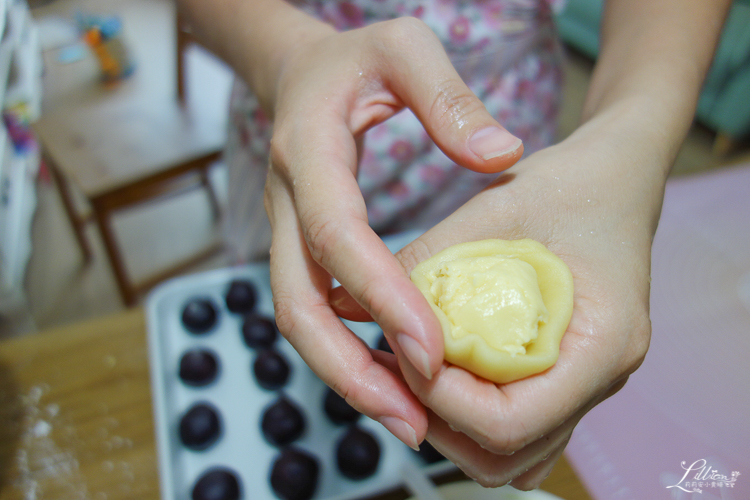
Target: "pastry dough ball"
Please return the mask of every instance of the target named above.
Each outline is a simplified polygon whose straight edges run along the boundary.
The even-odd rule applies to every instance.
[[[541,244],[532,239],[510,241],[500,240],[486,240],[455,245],[420,263],[411,273],[411,279],[425,296],[440,321],[444,335],[446,360],[493,382],[506,383],[539,373],[554,365],[558,357],[560,343],[569,323],[573,308],[573,278],[566,264]]]

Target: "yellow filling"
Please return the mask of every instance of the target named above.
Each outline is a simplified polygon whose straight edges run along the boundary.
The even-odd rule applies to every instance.
[[[529,239],[512,241],[488,240],[455,245],[422,262],[412,270],[411,278],[426,298],[440,321],[444,336],[446,361],[497,383],[505,383],[539,373],[554,365],[558,357],[560,344],[571,317],[573,308],[573,278],[566,264],[541,244]]]
[[[470,334],[480,335],[491,348],[508,352],[513,356],[526,353],[526,344],[537,338],[539,322],[547,322],[548,312],[541,297],[535,269],[527,262],[514,258],[499,256],[488,256],[475,258],[463,258],[444,263],[428,276],[432,283],[430,289],[435,304],[444,312],[451,324],[451,334],[456,340]]]

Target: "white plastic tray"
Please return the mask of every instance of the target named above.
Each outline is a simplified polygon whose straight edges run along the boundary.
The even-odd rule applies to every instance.
[[[241,332],[242,316],[227,311],[224,295],[232,279],[240,278],[252,280],[258,288],[259,296],[256,312],[273,317],[268,265],[261,264],[213,271],[174,279],[155,289],[146,301],[152,386],[162,499],[189,499],[195,482],[208,469],[220,466],[230,468],[238,474],[244,499],[276,499],[269,482],[271,465],[279,450],[263,439],[260,424],[263,409],[279,396],[279,391],[265,391],[255,382],[251,367],[256,353],[244,344]],[[366,497],[400,486],[400,466],[407,460],[423,468],[427,474],[442,474],[455,468],[448,460],[427,467],[421,458],[377,423],[365,417],[360,418],[359,425],[373,432],[382,447],[378,471],[369,478],[359,481],[349,480],[338,472],[335,462],[335,444],[346,428],[331,423],[323,411],[323,403],[326,387],[304,363],[288,342],[280,336],[275,347],[289,360],[292,370],[290,380],[282,391],[304,410],[307,422],[305,434],[294,444],[313,453],[319,460],[321,468],[315,499],[340,500]],[[196,452],[183,447],[178,436],[179,419],[192,405],[202,401],[209,402],[219,410],[223,432],[218,442],[208,449]],[[220,367],[217,380],[207,387],[197,388],[185,385],[178,377],[179,360],[186,350],[198,347],[210,348],[218,355]],[[217,327],[207,335],[192,335],[181,325],[181,314],[186,301],[197,297],[210,298],[220,309]],[[347,323],[369,345],[374,346],[381,332],[375,323]],[[391,249],[399,248],[414,237],[413,233],[391,240]]]
[[[564,500],[559,497],[542,490],[522,491],[517,490],[508,485],[498,488],[484,488],[474,481],[459,481],[440,486],[437,490],[442,500]],[[406,500],[418,500],[414,496]]]

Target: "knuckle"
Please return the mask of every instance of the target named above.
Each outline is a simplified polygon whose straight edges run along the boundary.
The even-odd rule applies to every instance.
[[[522,424],[516,424],[514,419],[508,419],[504,418],[497,419],[488,427],[495,430],[489,433],[486,429],[478,431],[475,440],[484,448],[491,452],[503,455],[511,455],[524,448],[530,441],[527,433]]]
[[[499,407],[492,411],[490,419],[474,429],[471,437],[483,448],[495,454],[510,455],[522,449],[532,440],[522,420],[516,417],[515,408],[511,404],[503,409]],[[498,389],[503,392],[503,386]],[[505,397],[506,401],[510,402],[509,398]]]
[[[380,35],[388,47],[398,48],[403,51],[404,43],[411,45],[419,38],[438,39],[426,23],[419,19],[414,17],[405,16],[390,20],[382,23],[378,26]]]
[[[348,404],[359,411],[361,406],[358,403],[361,391],[358,385],[353,380],[344,378],[330,381],[329,386],[338,394],[345,399]]]
[[[400,17],[395,19],[382,22],[371,25],[372,32],[370,49],[377,55],[386,60],[394,58],[400,63],[408,65],[425,57],[432,57],[436,52],[445,52],[441,41],[428,25],[421,20],[413,17]],[[403,47],[409,47],[410,51],[405,51]]]
[[[299,320],[299,316],[297,312],[299,309],[296,305],[293,299],[280,292],[275,292],[273,298],[273,302],[277,327],[282,335],[294,346],[293,338],[298,327]]]
[[[504,485],[509,482],[510,478],[505,477],[505,474],[499,474],[495,471],[487,470],[475,470],[467,474],[484,488],[496,488]]]
[[[482,448],[491,452],[496,453],[501,451],[501,447],[496,444],[497,439],[496,436],[491,436],[483,429],[476,429],[472,434],[472,439]],[[500,425],[496,428],[502,428]]]
[[[529,442],[525,432],[509,432],[506,437],[505,442],[503,447],[503,451],[508,454],[512,454],[517,452],[521,450],[526,447]]]
[[[275,130],[270,140],[269,155],[270,165],[276,170],[284,174],[286,174],[288,170],[288,166],[290,162],[289,153],[290,149],[289,145],[290,143],[288,139],[290,134],[287,132],[287,128],[283,126],[278,126]]]
[[[490,488],[494,486],[494,482],[492,480],[487,474],[482,473],[472,476],[474,480],[484,488]]]
[[[367,381],[377,380],[381,375],[378,370],[373,371],[372,366],[380,366],[373,362],[362,368],[362,370],[355,373],[348,373],[342,371],[336,371],[335,379],[325,381],[335,392],[345,399],[350,406],[359,412],[373,419],[377,420],[382,411],[374,400],[378,398],[373,398],[372,383]],[[342,375],[346,373],[346,377]]]
[[[362,284],[355,297],[360,304],[367,304],[367,309],[368,311],[374,319],[381,318],[385,309],[386,304],[382,296],[378,292],[378,283],[376,278],[370,278]]]
[[[331,389],[348,402],[352,396],[353,389],[352,389],[351,385],[347,379],[338,379],[329,381],[328,380],[328,384]]]
[[[629,375],[636,371],[640,366],[644,360],[650,344],[651,330],[651,323],[647,313],[640,316],[642,318],[634,328],[634,333],[629,346],[628,351],[625,357],[625,365],[622,372]]]
[[[327,259],[329,255],[329,249],[340,236],[342,224],[340,220],[332,218],[326,213],[317,212],[316,213],[301,217],[304,229],[303,233],[312,257],[317,262],[325,268]]]
[[[428,245],[422,239],[417,239],[399,251],[396,255],[397,258],[407,273],[408,274],[416,265],[430,257],[432,253]]]
[[[511,480],[511,484],[515,489],[523,491],[530,491],[538,488],[540,483],[537,479],[528,479],[521,477]]]
[[[496,453],[507,455],[511,455],[524,448],[527,443],[525,438],[518,433],[508,430],[504,435],[495,437],[488,437],[484,447]]]
[[[440,81],[435,87],[435,95],[429,111],[429,120],[439,129],[448,129],[453,127],[462,125],[473,114],[484,109],[484,107],[480,100],[468,89],[458,77]]]

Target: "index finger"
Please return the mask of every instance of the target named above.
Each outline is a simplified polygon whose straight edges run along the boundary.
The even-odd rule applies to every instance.
[[[272,174],[268,178],[276,194],[269,204],[274,233],[271,257],[271,283],[274,294],[274,307],[280,330],[314,372],[356,409],[382,424],[406,444],[414,448],[427,431],[424,410],[387,358],[370,350],[364,342],[347,328],[333,312],[326,300],[331,281],[329,275],[312,261],[300,232],[292,204],[285,190],[279,186],[278,179]]]
[[[321,107],[317,114],[322,119],[314,126],[299,126],[295,131],[295,143],[306,144],[305,156],[288,147],[282,162],[292,180],[290,187],[296,211],[306,243],[313,259],[337,280],[382,328],[388,338],[398,343],[410,361],[424,377],[429,379],[443,361],[443,346],[441,328],[424,297],[412,283],[402,266],[368,224],[366,207],[352,170],[356,162],[356,149],[352,135],[339,116],[330,116],[332,110]],[[318,125],[324,121],[327,125],[323,131]]]

